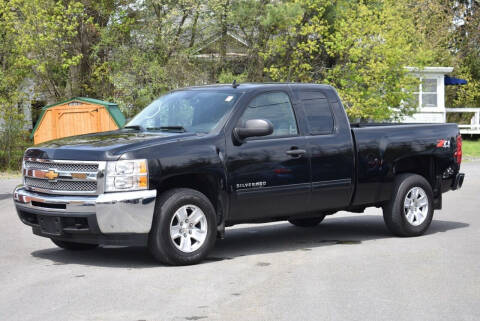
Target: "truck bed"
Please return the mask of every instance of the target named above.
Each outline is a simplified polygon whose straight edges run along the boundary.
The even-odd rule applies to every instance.
[[[351,130],[354,141],[355,153],[357,185],[352,202],[353,207],[362,204],[374,204],[389,199],[391,195],[394,176],[400,172],[419,172],[426,170],[435,173],[443,173],[452,162],[452,149],[456,147],[456,136],[459,134],[457,124],[427,124],[405,123],[351,123]],[[440,140],[447,140],[451,143],[449,148],[437,147]],[[434,186],[434,173],[430,183]],[[450,184],[447,179],[446,184]]]

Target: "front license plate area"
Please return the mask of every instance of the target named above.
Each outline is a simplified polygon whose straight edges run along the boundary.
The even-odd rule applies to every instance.
[[[40,226],[42,233],[52,235],[58,236],[62,234],[62,228],[61,219],[58,217],[39,216],[39,220]]]

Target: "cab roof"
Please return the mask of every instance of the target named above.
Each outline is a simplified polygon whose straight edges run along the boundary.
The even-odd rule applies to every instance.
[[[209,85],[195,86],[177,89],[180,90],[206,90],[210,89],[215,90],[230,90],[247,91],[262,88],[274,88],[291,87],[292,89],[297,88],[310,88],[314,87],[324,89],[333,89],[330,85],[323,84],[305,83],[297,83],[293,82],[289,83],[277,83],[273,82],[269,83],[237,83],[235,89],[232,84],[215,84]]]

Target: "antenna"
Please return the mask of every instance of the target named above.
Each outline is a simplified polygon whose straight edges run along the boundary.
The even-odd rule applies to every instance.
[[[236,80],[233,80],[232,87],[234,88],[236,88],[240,85],[238,84],[237,84]]]

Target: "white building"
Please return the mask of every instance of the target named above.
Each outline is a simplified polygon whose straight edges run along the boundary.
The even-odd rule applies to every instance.
[[[415,101],[418,105],[418,112],[409,117],[405,117],[404,122],[409,123],[415,122],[418,123],[442,123],[446,122],[445,93],[445,76],[449,74],[453,71],[453,67],[426,67],[420,70],[420,69],[412,67],[408,67],[406,68],[421,80],[419,86],[418,91],[415,92]]]

